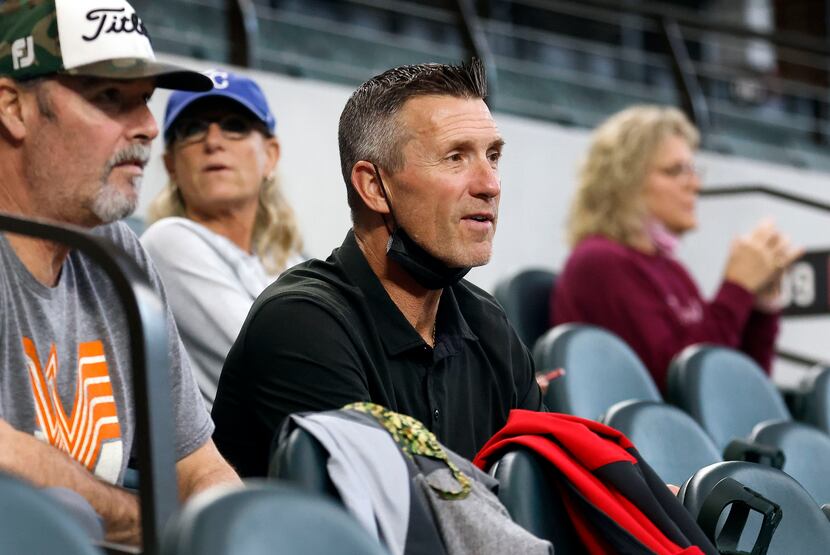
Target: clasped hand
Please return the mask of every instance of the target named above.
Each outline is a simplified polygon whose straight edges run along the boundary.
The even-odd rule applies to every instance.
[[[763,311],[774,311],[780,309],[781,278],[788,267],[804,253],[803,247],[793,245],[788,237],[780,232],[771,219],[765,219],[748,233],[739,236],[733,240],[725,270],[725,279],[743,287],[756,296],[755,307]]]

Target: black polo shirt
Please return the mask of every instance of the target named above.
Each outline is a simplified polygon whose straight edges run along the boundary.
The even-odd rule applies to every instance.
[[[419,419],[449,448],[470,459],[505,422],[512,408],[539,410],[543,407],[531,357],[508,322],[502,308],[485,292],[464,280],[442,292],[437,316],[435,349],[428,346],[395,305],[369,265],[350,230],[344,242],[326,261],[312,260],[290,269],[260,295],[254,304],[224,364],[212,413],[216,426],[214,437],[217,447],[242,476],[265,476],[273,437],[286,416],[294,412],[328,410],[356,401],[370,401]]]

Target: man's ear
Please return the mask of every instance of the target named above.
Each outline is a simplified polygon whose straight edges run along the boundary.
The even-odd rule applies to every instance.
[[[22,141],[26,134],[26,129],[23,114],[22,91],[20,85],[12,79],[7,77],[0,77],[0,130],[5,135],[17,141]]]
[[[373,164],[367,161],[359,161],[352,167],[351,178],[352,185],[357,193],[361,198],[364,204],[369,210],[382,214],[390,214],[390,210],[386,195],[391,192],[386,188],[385,194],[381,187],[380,179]]]

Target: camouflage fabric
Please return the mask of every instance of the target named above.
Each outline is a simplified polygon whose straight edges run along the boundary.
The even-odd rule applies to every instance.
[[[63,65],[58,37],[57,15],[54,0],[8,0],[0,5],[0,75],[10,76],[19,80],[54,73],[63,69]],[[32,64],[25,63],[31,59]]]
[[[407,456],[418,455],[432,458],[446,463],[459,487],[452,489],[444,489],[430,482],[430,486],[442,499],[465,499],[471,492],[471,480],[448,458],[447,453],[435,437],[433,433],[426,429],[422,423],[413,417],[397,413],[377,404],[366,402],[357,402],[344,406],[344,410],[353,410],[371,415],[389,432],[393,439]]]

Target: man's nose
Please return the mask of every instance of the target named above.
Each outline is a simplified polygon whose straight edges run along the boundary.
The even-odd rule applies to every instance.
[[[497,197],[500,193],[501,186],[500,183],[500,177],[497,166],[495,168],[489,158],[485,158],[484,160],[476,164],[476,171],[471,188],[471,194],[476,197],[491,198]]]
[[[159,129],[157,123],[148,106],[143,104],[136,108],[133,119],[130,123],[130,132],[129,130],[130,139],[136,139],[149,143],[159,135]]]

